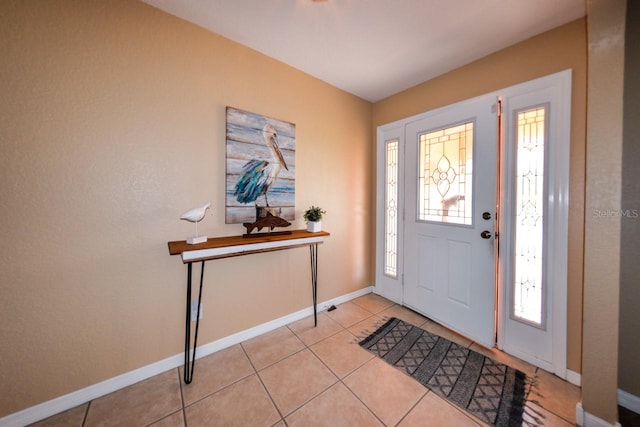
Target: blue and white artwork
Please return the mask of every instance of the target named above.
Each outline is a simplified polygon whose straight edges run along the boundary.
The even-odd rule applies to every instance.
[[[236,109],[228,106],[226,112],[226,197],[225,222],[229,224],[253,222],[268,212],[274,215],[290,221],[295,219],[295,124]]]

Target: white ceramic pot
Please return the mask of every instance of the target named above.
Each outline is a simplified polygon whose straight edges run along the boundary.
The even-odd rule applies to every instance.
[[[307,224],[307,231],[312,232],[317,232],[321,231],[322,227],[321,226],[321,221],[314,222],[310,221],[308,221]]]

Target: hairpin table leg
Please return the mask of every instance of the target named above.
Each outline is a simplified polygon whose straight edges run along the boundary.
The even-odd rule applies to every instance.
[[[199,323],[204,271],[204,261],[202,261],[201,266],[200,284],[199,291],[196,318],[195,334],[193,344],[193,352],[190,358],[191,336],[191,311],[192,269],[192,262],[188,262],[187,281],[186,310],[185,343],[184,362],[184,382],[189,385],[192,381],[194,371]]]
[[[311,269],[312,287],[313,300],[314,318],[314,326],[317,326],[317,270],[318,248],[317,244],[310,244]]]

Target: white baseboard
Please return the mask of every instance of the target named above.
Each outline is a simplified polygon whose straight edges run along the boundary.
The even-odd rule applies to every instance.
[[[576,404],[576,424],[580,427],[584,427],[584,409],[583,409],[581,401]]]
[[[619,405],[636,413],[640,413],[640,397],[631,394],[620,389],[619,388],[617,393],[618,397],[618,403]]]
[[[582,402],[578,402],[576,406],[576,424],[581,427],[622,427],[619,422],[614,423],[616,424],[611,424],[585,411],[582,405]]]
[[[0,427],[22,427],[47,418],[123,388],[182,365],[184,361],[184,354],[180,353],[154,363],[73,392],[9,415],[0,419]],[[204,345],[197,347],[196,355],[198,359],[223,349],[291,323],[313,314],[313,307],[312,306],[296,312],[273,320]],[[356,291],[318,304],[318,311],[322,311],[331,306],[343,303],[372,292],[373,287],[369,286]]]
[[[566,380],[572,384],[577,386],[581,386],[581,374],[571,370],[567,369],[566,372]]]

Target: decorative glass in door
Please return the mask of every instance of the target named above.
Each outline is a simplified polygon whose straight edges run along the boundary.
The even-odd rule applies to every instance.
[[[421,221],[433,221],[468,225],[472,224],[472,201],[473,126],[473,121],[425,133],[419,135],[419,156],[418,207],[417,218]]]
[[[384,273],[392,277],[397,277],[397,256],[398,234],[398,140],[394,139],[385,142],[385,241],[384,264]]]
[[[512,316],[522,321],[543,327],[543,300],[545,289],[543,278],[543,250],[544,200],[545,132],[545,108],[541,107],[517,113],[517,148],[515,242],[515,261],[514,300]]]

